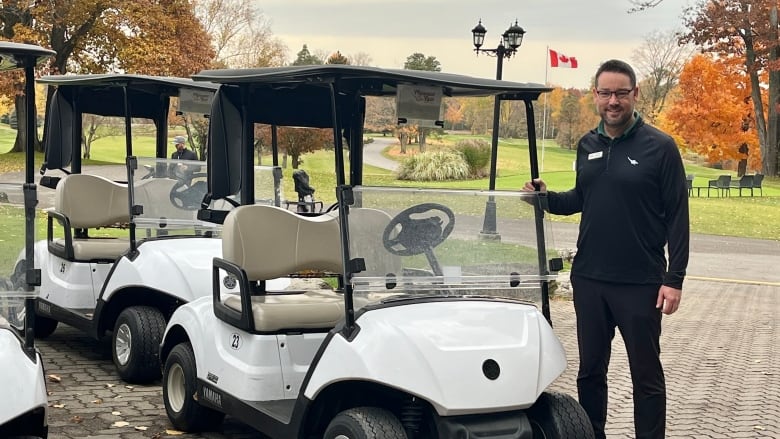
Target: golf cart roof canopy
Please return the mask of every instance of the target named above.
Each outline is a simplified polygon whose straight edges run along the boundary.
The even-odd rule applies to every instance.
[[[2,41],[0,44],[0,71],[6,71],[18,69],[24,67],[23,58],[31,56],[37,58],[35,64],[38,65],[57,53],[54,51],[33,45]]]
[[[350,161],[351,184],[361,184],[362,150],[362,135],[366,96],[395,96],[402,86],[441,88],[442,96],[498,96],[503,100],[522,100],[532,109],[531,102],[552,89],[540,84],[510,82],[437,72],[337,65],[320,65],[246,69],[205,70],[193,76],[196,81],[209,81],[222,84],[213,101],[210,120],[209,145],[209,183],[212,196],[219,198],[234,193],[240,188],[251,191],[241,186],[240,170],[244,167],[244,177],[249,179],[249,163],[244,162],[245,157],[250,157],[253,146],[251,125],[256,123],[280,126],[326,128],[334,128],[334,142],[340,146],[342,133],[351,149]],[[336,151],[337,182],[342,180],[341,146]],[[244,199],[252,199],[251,193],[246,193]]]
[[[38,83],[56,87],[47,105],[46,120],[46,136],[44,140],[46,152],[46,169],[59,169],[68,166],[73,159],[74,151],[79,152],[80,137],[82,114],[92,114],[102,116],[151,119],[156,124],[158,131],[165,127],[170,105],[170,97],[180,97],[185,89],[191,94],[200,92],[205,103],[202,113],[207,115],[211,99],[219,85],[206,82],[195,82],[188,78],[161,77],[127,74],[88,74],[84,75],[53,75],[39,78]],[[158,149],[163,148],[166,143],[165,136],[168,135],[164,132],[158,135]]]
[[[540,84],[510,82],[448,73],[401,69],[387,69],[372,67],[337,65],[319,65],[315,66],[295,66],[268,68],[207,70],[192,76],[197,82],[202,80],[226,84],[252,84],[256,86],[283,87],[300,87],[321,86],[336,83],[339,92],[356,91],[365,96],[388,96],[395,95],[398,85],[423,85],[443,87],[445,96],[483,96],[501,94],[506,99],[536,99],[542,93],[553,89]]]
[[[74,100],[78,99],[78,108],[80,112],[105,116],[125,116],[123,89],[127,89],[131,113],[131,117],[149,118],[154,119],[159,113],[161,100],[167,97],[180,95],[182,89],[202,90],[213,94],[219,86],[206,82],[195,82],[189,78],[159,77],[141,75],[119,74],[99,74],[97,75],[53,75],[40,78],[38,82],[44,84],[57,87],[57,94],[72,104]]]

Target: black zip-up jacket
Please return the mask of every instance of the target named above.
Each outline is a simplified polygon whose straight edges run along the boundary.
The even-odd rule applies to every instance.
[[[595,128],[578,142],[576,164],[576,183],[574,189],[564,192],[549,192],[549,211],[554,214],[566,215],[582,212],[576,255],[573,262],[572,274],[606,282],[636,284],[663,284],[681,290],[689,258],[689,215],[687,189],[682,161],[674,139],[646,123],[636,114],[637,119],[631,128],[619,138],[611,139]],[[669,255],[668,268],[664,250],[667,243]]]

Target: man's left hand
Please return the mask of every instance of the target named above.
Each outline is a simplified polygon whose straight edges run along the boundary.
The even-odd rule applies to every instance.
[[[664,285],[662,285],[659,291],[656,307],[660,309],[665,314],[669,315],[674,313],[678,308],[681,300],[682,290]]]

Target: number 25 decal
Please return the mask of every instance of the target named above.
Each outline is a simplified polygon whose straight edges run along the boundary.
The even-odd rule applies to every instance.
[[[232,335],[231,333],[230,347],[235,350],[240,349],[241,345],[241,338],[239,334],[235,333],[233,333]]]

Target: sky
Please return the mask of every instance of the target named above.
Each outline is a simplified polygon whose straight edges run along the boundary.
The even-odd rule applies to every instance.
[[[616,58],[631,62],[632,54],[652,31],[682,30],[682,10],[693,0],[667,0],[651,10],[629,14],[630,0],[471,0],[255,0],[258,7],[268,20],[273,34],[286,44],[290,63],[305,43],[314,54],[338,52],[348,56],[363,52],[371,57],[371,66],[402,69],[407,56],[417,52],[436,57],[445,72],[492,78],[496,76],[497,60],[484,54],[476,55],[473,50],[471,30],[480,19],[487,30],[484,48],[497,48],[502,33],[516,20],[526,32],[522,45],[514,57],[504,60],[503,79],[517,82],[548,83],[565,87],[588,88],[600,63],[607,59]],[[578,60],[578,69],[547,68],[547,47]]]

